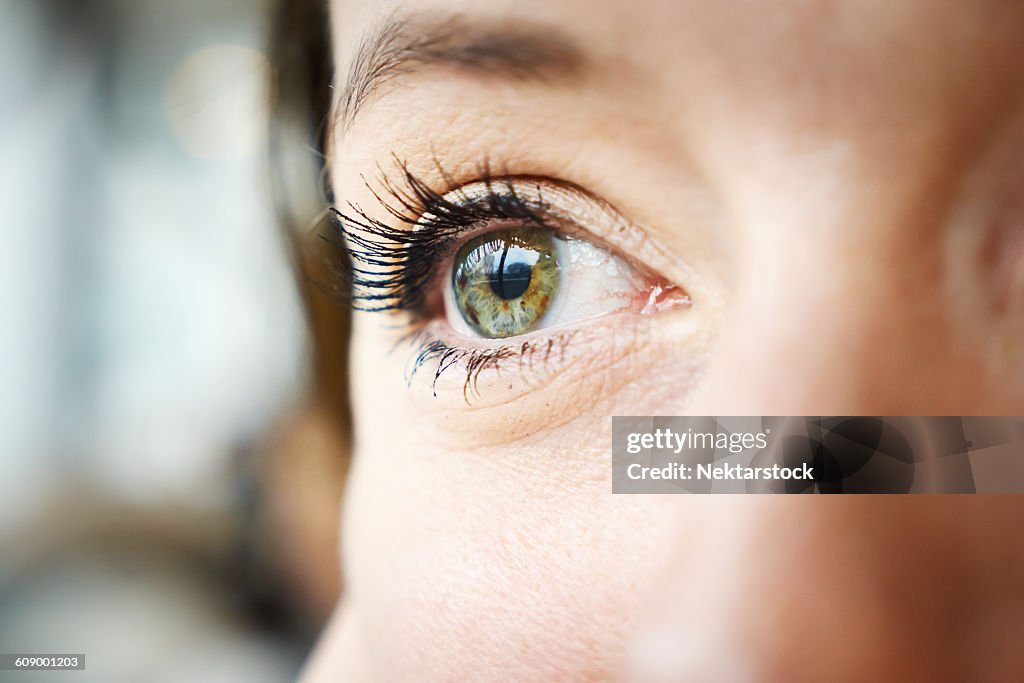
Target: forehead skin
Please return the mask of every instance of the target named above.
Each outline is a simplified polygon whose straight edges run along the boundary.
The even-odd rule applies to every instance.
[[[674,543],[679,575],[699,577],[688,605],[722,644],[745,640],[752,661],[800,643],[827,663],[854,672],[871,648],[901,641],[939,669],[892,668],[894,678],[945,676],[938,653],[959,651],[932,610],[934,595],[958,585],[1002,601],[1003,579],[1020,584],[1020,551],[998,539],[1021,506],[1007,499],[779,500],[609,496],[609,414],[1024,414],[1021,272],[1024,169],[1024,3],[1007,1],[497,0],[378,2],[331,0],[337,67],[342,79],[363,36],[389,17],[407,15],[555,28],[584,53],[587,67],[571,78],[528,84],[436,65],[397,77],[368,97],[358,114],[332,138],[331,165],[336,196],[372,205],[360,178],[396,154],[428,178],[435,153],[457,179],[469,181],[483,156],[521,173],[564,178],[606,199],[647,231],[666,256],[659,271],[691,289],[694,317],[711,331],[704,346],[670,336],[628,367],[632,381],[593,392],[563,388],[517,402],[515,411],[461,411],[454,402],[412,403],[378,323],[357,315],[352,343],[357,454],[346,497],[343,542],[348,601],[309,672],[309,680],[607,680],[616,666],[650,580]],[[858,647],[836,654],[817,635],[841,631]],[[795,575],[812,612],[780,600]],[[916,610],[884,611],[896,594]],[[828,571],[840,571],[845,590],[833,591]]]
[[[721,3],[714,0],[606,2],[528,0],[368,2],[335,0],[333,17],[339,66],[343,74],[363,35],[389,16],[438,18],[457,16],[513,23],[518,20],[559,29],[571,37],[598,67],[585,85],[577,90],[580,109],[565,114],[578,118],[613,109],[623,124],[658,122],[659,135],[669,144],[685,139],[691,156],[700,156],[702,147],[724,147],[749,158],[751,143],[770,144],[759,137],[809,143],[830,140],[856,142],[866,155],[895,144],[903,147],[943,144],[932,154],[951,155],[976,142],[966,133],[984,134],[1008,108],[1006,100],[1021,98],[1019,59],[1024,51],[1018,39],[1024,4],[999,0],[969,2],[924,0],[849,2],[814,0],[785,0],[768,6],[755,1]],[[601,98],[615,100],[601,107]]]

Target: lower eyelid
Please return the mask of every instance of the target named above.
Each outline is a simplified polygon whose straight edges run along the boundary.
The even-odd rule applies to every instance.
[[[679,379],[673,388],[681,410],[696,388],[711,340],[705,323],[696,316],[648,316],[621,314],[581,325],[554,346],[546,360],[538,347],[531,361],[513,356],[498,368],[488,368],[478,376],[476,387],[463,394],[467,375],[460,368],[443,374],[435,385],[436,397],[431,393],[433,367],[426,368],[410,390],[414,419],[422,421],[424,437],[436,441],[439,447],[456,446],[462,450],[499,445],[503,447],[589,414],[614,414],[619,400],[649,376],[664,378],[666,359],[672,357],[672,371]],[[427,330],[432,339],[444,339],[445,330]],[[443,419],[443,428],[438,428],[438,419]]]
[[[646,344],[653,324],[659,319],[674,320],[677,316],[651,315],[645,310],[620,310],[566,325],[539,330],[517,337],[490,339],[466,336],[453,328],[443,319],[435,319],[407,337],[409,358],[405,366],[406,382],[415,393],[426,394],[449,402],[457,397],[468,406],[483,407],[515,401],[552,383],[576,375],[581,377],[600,368],[612,366]],[[671,303],[667,307],[688,307],[690,301],[684,298]],[[700,324],[694,319],[687,325],[700,330]]]
[[[450,405],[456,398],[469,409],[476,410],[508,404],[545,390],[550,385],[612,366],[634,350],[643,346],[649,334],[649,323],[643,317],[624,314],[618,322],[596,319],[577,326],[531,334],[512,340],[457,339],[442,321],[431,322],[412,340],[413,354],[406,368],[408,382],[411,389],[421,395],[425,393]],[[608,344],[610,337],[621,337],[616,344]],[[426,351],[429,357],[421,357]]]

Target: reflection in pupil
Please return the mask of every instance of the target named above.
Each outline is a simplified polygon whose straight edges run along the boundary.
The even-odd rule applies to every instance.
[[[491,288],[496,295],[505,300],[510,300],[519,298],[528,290],[532,273],[532,267],[539,257],[536,253],[517,248],[510,249],[507,245],[502,251],[499,259],[491,255],[487,275]]]

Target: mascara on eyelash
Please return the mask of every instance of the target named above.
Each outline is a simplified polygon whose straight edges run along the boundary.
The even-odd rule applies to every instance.
[[[356,204],[349,202],[347,212],[332,207],[331,212],[345,240],[352,264],[348,275],[353,309],[368,311],[406,311],[417,317],[423,314],[427,289],[437,270],[438,262],[462,233],[482,223],[504,220],[539,227],[551,227],[545,217],[547,208],[538,184],[536,200],[527,200],[518,192],[510,179],[493,177],[486,166],[481,169],[481,177],[469,191],[464,188],[442,193],[412,173],[405,162],[398,162],[401,185],[382,171],[379,190],[367,181],[367,187],[384,210],[401,225],[397,227],[372,216]],[[443,178],[450,179],[450,175],[436,162]]]
[[[576,333],[572,331],[562,332],[542,340],[526,340],[518,344],[508,344],[493,348],[471,349],[453,346],[438,338],[430,336],[425,330],[411,334],[408,340],[417,348],[406,369],[406,384],[410,385],[417,374],[428,365],[434,366],[431,388],[432,395],[437,398],[437,384],[441,376],[451,369],[460,365],[464,366],[466,374],[462,389],[463,397],[467,404],[480,396],[478,381],[481,374],[488,369],[502,369],[509,361],[517,359],[520,371],[526,366],[532,369],[536,358],[544,362],[548,361],[553,353],[563,354]]]

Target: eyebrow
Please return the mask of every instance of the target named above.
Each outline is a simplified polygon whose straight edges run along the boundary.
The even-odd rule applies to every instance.
[[[383,86],[399,76],[405,76],[423,67],[444,66],[491,78],[532,82],[545,82],[579,76],[587,63],[583,52],[564,34],[552,28],[533,24],[486,21],[469,21],[457,15],[441,20],[426,21],[421,18],[390,18],[363,38],[354,56],[339,100],[337,122],[343,130],[347,129],[369,98]]]

